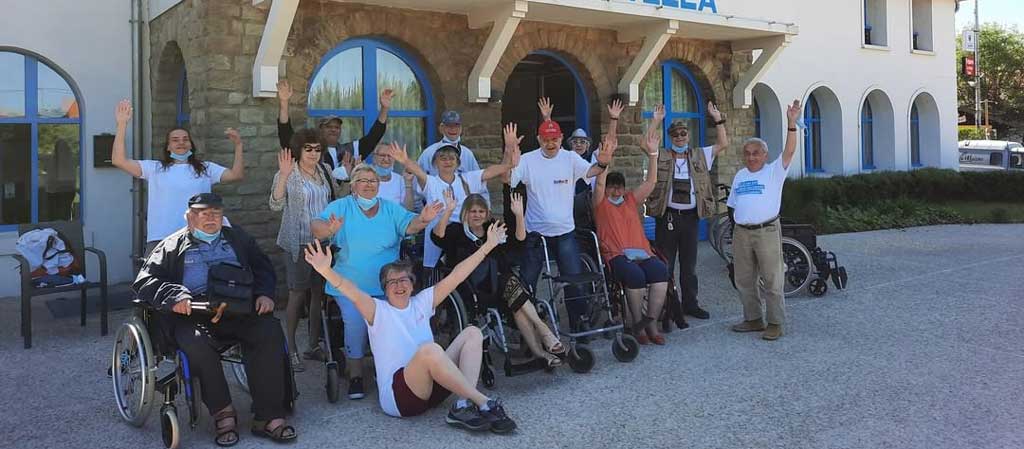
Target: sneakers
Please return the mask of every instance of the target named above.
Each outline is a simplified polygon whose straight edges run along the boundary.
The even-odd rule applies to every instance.
[[[365,395],[362,377],[354,377],[349,380],[348,398],[354,400],[364,399]]]
[[[472,404],[462,407],[458,407],[458,400],[452,406],[445,419],[446,423],[453,426],[462,428],[473,431],[485,430],[490,427],[490,422],[482,416],[477,407]]]
[[[772,341],[779,339],[784,333],[781,325],[773,324],[768,324],[765,330],[762,335],[762,339]]]
[[[514,431],[517,427],[514,421],[508,417],[504,410],[502,401],[495,399],[490,399],[486,404],[487,410],[480,410],[479,413],[488,423],[492,432],[500,434],[508,433]]]
[[[745,321],[735,325],[731,327],[734,332],[753,332],[766,330],[762,320],[758,319],[754,320]]]
[[[686,310],[684,313],[698,319],[705,320],[710,318],[710,313],[703,309],[698,306],[691,309]]]

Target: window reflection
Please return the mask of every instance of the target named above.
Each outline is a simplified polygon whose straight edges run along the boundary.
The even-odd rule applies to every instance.
[[[77,194],[79,187],[80,136],[78,124],[39,124],[39,197],[38,216],[40,221],[69,220],[76,216]]]
[[[12,224],[27,223],[31,221],[31,124],[0,124],[0,176],[0,216],[2,220],[0,224]]]
[[[38,116],[46,118],[78,118],[79,111],[74,92],[62,76],[44,64],[37,64],[38,70],[38,88],[37,92],[38,110]]]
[[[406,110],[419,110],[425,108],[422,92],[413,72],[410,67],[393,54],[381,49],[377,49],[377,82],[378,92],[391,88],[395,94],[392,103],[392,109],[397,111]]]
[[[362,48],[352,48],[341,52],[330,59],[318,72],[311,85],[309,97],[309,108],[314,109],[357,110],[363,108]]]
[[[0,117],[20,117],[25,115],[25,61],[22,55],[9,52],[0,52]]]

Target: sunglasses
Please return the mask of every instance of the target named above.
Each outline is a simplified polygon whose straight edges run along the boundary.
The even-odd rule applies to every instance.
[[[671,133],[670,132],[670,137],[674,137],[672,138],[679,137],[685,137],[689,134],[688,133],[687,131],[679,131]]]
[[[315,152],[319,153],[323,151],[322,150],[321,146],[317,145],[304,145],[302,149],[306,152]]]

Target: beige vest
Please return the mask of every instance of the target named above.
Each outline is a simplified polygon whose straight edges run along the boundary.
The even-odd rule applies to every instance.
[[[715,200],[713,187],[706,158],[701,148],[691,148],[687,161],[689,172],[695,192],[697,214],[701,218],[707,218],[716,214],[718,204]],[[663,216],[667,208],[669,195],[674,176],[675,160],[674,153],[669,149],[664,149],[659,152],[657,165],[658,179],[655,188],[646,201],[647,215],[655,217]]]

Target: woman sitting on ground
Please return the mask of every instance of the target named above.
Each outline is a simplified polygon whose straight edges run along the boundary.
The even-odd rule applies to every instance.
[[[641,344],[652,342],[659,345],[665,344],[665,338],[658,332],[656,321],[664,305],[669,276],[665,263],[655,256],[645,235],[639,216],[638,208],[654,189],[657,178],[657,170],[648,170],[645,182],[632,191],[626,191],[624,174],[617,172],[610,173],[606,170],[598,176],[593,197],[595,219],[602,258],[611,268],[613,277],[625,287],[630,314],[634,321],[632,325],[633,333]],[[648,134],[643,146],[647,153],[651,167],[656,165],[658,155],[659,133],[653,132]],[[614,138],[606,138],[601,148],[613,148],[616,144]],[[642,314],[645,289],[647,294],[647,315]]]
[[[478,315],[486,312],[487,308],[496,308],[504,315],[511,313],[527,345],[535,357],[545,360],[548,367],[553,368],[563,364],[558,356],[564,354],[566,350],[564,346],[538,315],[521,281],[511,273],[510,262],[503,240],[499,245],[472,273],[458,289],[462,298],[467,302],[475,297],[478,303],[466,305],[472,307]],[[470,194],[463,202],[459,221],[450,223],[446,226],[435,226],[430,236],[435,245],[441,248],[448,266],[454,266],[473,254],[479,247],[487,243],[486,231],[495,221],[484,197],[478,194]],[[510,207],[516,219],[516,241],[523,242],[526,236],[523,202],[521,194],[512,193]],[[446,208],[440,219],[439,223],[447,223],[456,208],[455,196],[449,191],[445,192]]]

